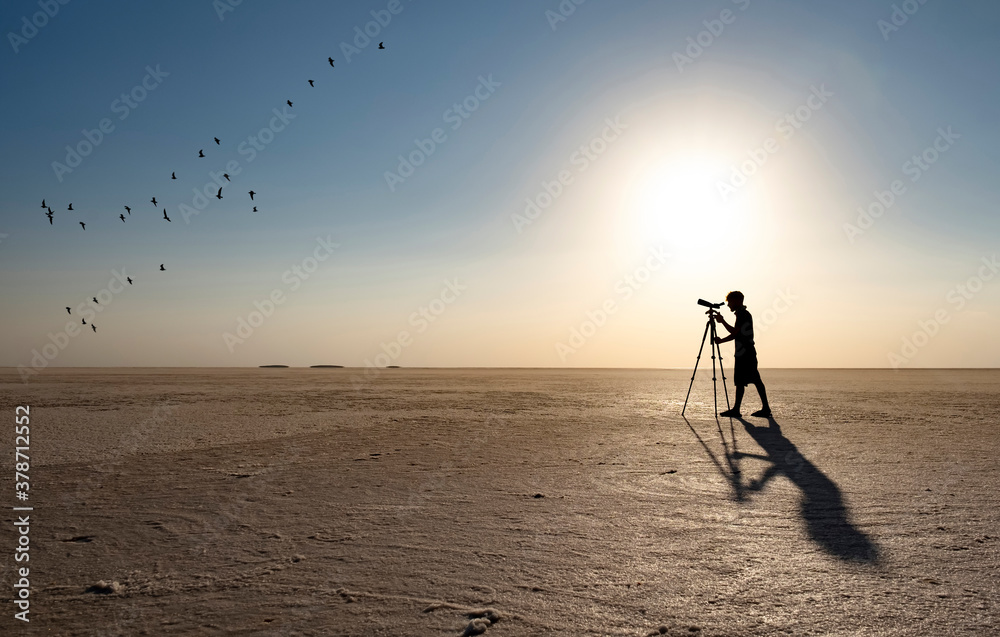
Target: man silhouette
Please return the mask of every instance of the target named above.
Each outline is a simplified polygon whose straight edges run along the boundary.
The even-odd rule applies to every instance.
[[[760,377],[753,335],[753,319],[744,304],[744,295],[738,291],[732,291],[725,297],[729,309],[735,313],[735,325],[731,327],[720,313],[713,313],[713,320],[723,325],[729,331],[729,336],[723,338],[715,337],[715,343],[720,344],[731,340],[735,340],[734,365],[734,383],[736,387],[735,403],[732,408],[718,415],[725,417],[741,417],[740,408],[746,385],[755,384],[762,403],[762,409],[751,415],[768,418],[772,416],[767,399],[765,387]]]

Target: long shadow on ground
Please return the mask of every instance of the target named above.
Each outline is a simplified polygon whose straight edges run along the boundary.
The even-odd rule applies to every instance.
[[[727,442],[720,426],[726,463],[722,464],[689,423],[690,427],[716,467],[734,490],[734,500],[745,501],[753,493],[763,491],[768,482],[778,476],[784,476],[802,491],[800,510],[810,538],[826,552],[843,560],[874,564],[879,562],[880,554],[878,547],[870,538],[850,522],[848,510],[837,485],[802,454],[791,441],[784,437],[779,425],[772,419],[768,427],[758,427],[742,419],[738,419],[746,431],[763,450],[764,454],[743,453],[736,450],[734,436],[731,443]],[[771,463],[759,478],[744,482],[738,463],[740,458],[755,458]]]

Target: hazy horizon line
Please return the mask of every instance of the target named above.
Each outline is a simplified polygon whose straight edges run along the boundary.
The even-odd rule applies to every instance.
[[[315,366],[301,365],[265,364],[264,365],[222,366],[189,365],[181,366],[147,366],[125,365],[85,366],[58,366],[50,365],[47,369],[221,369],[342,369],[346,370],[359,369],[457,369],[564,370],[629,370],[652,371],[680,371],[691,370],[691,367],[553,367],[531,366],[397,366],[387,367],[365,366],[343,366],[319,364]],[[896,368],[888,367],[760,367],[761,370],[872,370],[905,371],[961,370],[1000,370],[1000,367],[920,367]],[[0,370],[18,371],[18,366],[0,366]]]

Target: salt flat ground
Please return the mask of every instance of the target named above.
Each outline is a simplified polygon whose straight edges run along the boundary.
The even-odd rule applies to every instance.
[[[552,370],[385,370],[356,387],[351,369],[53,369],[22,385],[13,369],[0,372],[0,402],[11,424],[15,405],[31,405],[31,623],[13,621],[13,426],[4,435],[1,633],[51,635],[461,635],[483,630],[488,637],[524,635],[984,635],[1000,633],[1000,462],[1000,371],[763,370],[778,427],[758,418],[714,420],[711,375],[698,375],[686,422],[679,414],[691,376],[686,371]],[[760,405],[751,387],[742,411],[749,413]]]

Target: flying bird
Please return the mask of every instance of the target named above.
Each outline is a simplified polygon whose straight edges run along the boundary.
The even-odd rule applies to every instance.
[[[85,223],[83,222],[79,222],[79,223],[85,232]]]
[[[216,137],[213,137],[214,140],[217,145],[220,145],[220,139]]]
[[[177,179],[175,173],[176,172],[172,172],[172,177],[170,177],[174,180],[176,180]]]
[[[163,210],[163,217],[166,221],[171,222],[171,220],[167,215],[165,208]]]
[[[223,174],[227,181],[231,181],[229,175],[226,173]]]
[[[96,334],[96,326],[95,324],[91,324],[92,329]]]
[[[249,194],[250,196],[252,201],[254,199],[255,191],[251,190],[250,192],[249,190]]]
[[[380,42],[378,48],[378,49],[383,50],[385,49],[384,44],[383,42]]]
[[[82,319],[82,324],[86,325],[86,323],[85,319]]]
[[[154,196],[151,200],[151,201],[155,207],[157,204],[157,202],[155,197]]]
[[[47,216],[51,226],[52,224],[53,226],[53,213],[49,212],[50,213],[46,213],[46,217]]]
[[[125,216],[120,214],[120,218],[124,223],[125,221]]]
[[[204,157],[203,150],[199,150],[199,154],[198,156],[203,158]]]
[[[68,207],[68,210],[71,211],[73,210],[73,206],[71,202]]]
[[[255,205],[253,208],[253,212],[255,213],[258,212],[257,208]]]
[[[222,195],[222,187],[220,187],[216,196],[217,198],[221,200],[223,198]]]
[[[130,207],[126,205],[124,207],[129,215],[130,215],[131,211]]]
[[[129,284],[130,285],[134,284],[133,283],[132,279],[130,277],[126,277],[127,280]]]
[[[292,108],[293,104],[291,100],[286,100],[286,102],[290,108],[291,106]]]
[[[48,214],[49,214],[53,213],[52,209],[50,208],[52,207],[47,207]]]
[[[71,314],[71,308],[67,306],[65,309],[66,309],[68,314]]]
[[[93,302],[99,304],[100,302],[98,301],[96,297],[92,297]]]
[[[43,199],[42,202],[41,207],[46,208],[47,208],[45,201],[45,199]]]
[[[333,66],[334,68],[334,62],[335,60],[330,57],[328,57],[328,62],[332,68]]]
[[[165,271],[165,269],[164,264],[161,264],[160,267],[160,271]]]

